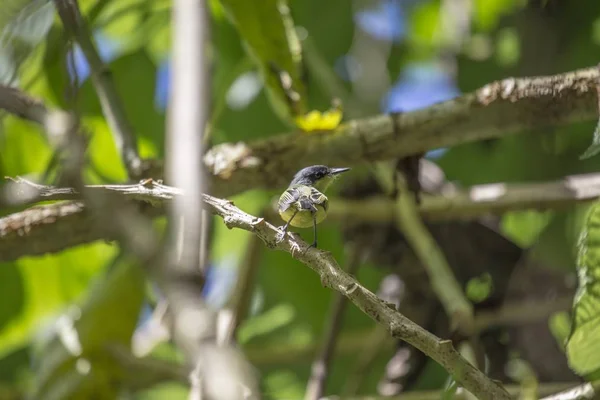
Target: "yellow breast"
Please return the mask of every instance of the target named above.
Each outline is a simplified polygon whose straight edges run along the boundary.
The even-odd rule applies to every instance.
[[[302,210],[297,213],[290,224],[292,226],[300,228],[308,228],[313,226],[313,215],[310,211]],[[316,220],[317,224],[323,221],[326,216],[326,212],[324,207],[320,204],[316,206],[317,210],[316,215]],[[290,206],[288,209],[280,213],[281,218],[287,223],[294,214],[295,208]]]

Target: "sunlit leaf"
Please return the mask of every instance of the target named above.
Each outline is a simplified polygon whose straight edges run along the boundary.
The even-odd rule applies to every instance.
[[[11,317],[0,324],[0,354],[5,354],[27,343],[31,337],[40,327],[40,322],[57,312],[67,304],[74,301],[87,289],[90,282],[96,274],[114,254],[115,247],[104,243],[99,243],[78,247],[53,255],[31,258],[23,258],[11,264],[0,265],[0,269],[16,269],[19,275],[18,279],[8,279],[0,282],[1,293],[16,292],[20,285],[22,292],[22,301],[17,297],[12,297],[7,301],[0,303],[0,313]]]
[[[247,50],[259,67],[265,83],[271,104],[276,113],[284,120],[288,121],[298,115],[304,115],[306,111],[306,88],[303,80],[302,59],[301,47],[290,12],[288,5],[286,0],[267,0],[256,3],[243,0],[221,0],[227,14],[240,33],[246,45]]]
[[[574,371],[580,375],[585,376],[600,370],[600,203],[596,203],[589,211],[586,221],[581,233],[578,245],[579,252],[577,260],[579,283],[577,292],[575,296],[573,310],[574,312],[572,330],[566,347],[569,364]]]
[[[36,398],[49,399],[59,393],[64,397],[87,398],[92,397],[100,399],[114,398],[119,389],[113,382],[124,373],[109,354],[107,346],[119,344],[128,348],[136,324],[144,297],[145,285],[144,273],[139,266],[133,264],[131,260],[118,258],[115,264],[111,266],[105,278],[96,283],[81,308],[74,306],[55,321],[50,331],[41,337],[35,353],[34,366],[36,373]]]
[[[585,159],[590,158],[600,153],[600,120],[599,120],[593,133],[592,143],[587,149],[580,157],[580,159]]]
[[[335,107],[325,112],[314,110],[305,115],[296,117],[295,119],[296,125],[306,132],[321,131],[328,131],[336,129],[342,120],[343,114],[341,107]]]

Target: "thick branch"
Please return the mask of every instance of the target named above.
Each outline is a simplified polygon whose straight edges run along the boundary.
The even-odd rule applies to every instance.
[[[350,166],[369,161],[385,160],[478,140],[496,138],[584,121],[596,120],[598,116],[596,85],[600,72],[594,67],[552,76],[515,79],[511,78],[489,84],[474,92],[416,111],[391,116],[383,115],[348,122],[335,132],[309,135],[294,133],[279,135],[249,145],[228,143],[214,147],[205,157],[207,168],[215,175],[213,181],[213,194],[224,197],[255,188],[272,188],[285,185],[296,171],[308,165],[326,162],[330,165]]]
[[[44,104],[26,95],[18,89],[9,87],[4,85],[0,85],[0,108],[21,118],[37,123],[41,125],[45,125],[48,111]]]

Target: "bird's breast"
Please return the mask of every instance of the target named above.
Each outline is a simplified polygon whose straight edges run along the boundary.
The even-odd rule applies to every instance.
[[[299,210],[289,225],[300,228],[308,228],[313,226],[313,214],[308,210]],[[317,204],[316,207],[317,208],[316,217],[317,224],[321,222],[325,219],[326,215],[325,209],[322,204]],[[281,218],[287,223],[290,219],[294,215],[296,208],[292,206],[286,210],[280,213]]]

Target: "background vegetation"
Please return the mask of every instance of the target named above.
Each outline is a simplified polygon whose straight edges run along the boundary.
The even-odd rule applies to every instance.
[[[303,75],[293,81],[305,91],[306,110],[329,110],[333,97],[343,100],[345,122],[389,112],[410,112],[470,92],[492,81],[509,77],[556,74],[595,65],[600,44],[600,3],[596,1],[444,0],[290,0],[289,7],[303,51]],[[577,285],[577,243],[589,205],[573,202],[558,209],[509,211],[466,221],[448,221],[427,224],[477,314],[487,311],[494,322],[481,328],[476,341],[457,336],[409,244],[393,223],[350,222],[333,217],[319,228],[319,247],[330,251],[342,266],[359,264],[355,275],[361,284],[399,306],[403,313],[440,337],[472,345],[476,355],[487,354],[488,361],[477,366],[496,379],[543,389],[548,384],[575,385],[583,379],[593,380],[600,365],[600,356],[568,360],[564,344],[571,328],[570,304]],[[157,321],[160,296],[141,268],[112,241],[94,241],[51,254],[22,257],[0,264],[0,398],[19,398],[37,389],[51,398],[66,398],[81,389],[77,376],[83,365],[67,355],[63,347],[73,313],[80,316],[76,329],[86,352],[105,339],[125,345],[114,353],[89,352],[95,398],[188,398],[184,356]],[[296,399],[304,397],[312,366],[332,318],[329,309],[335,292],[323,287],[317,275],[284,252],[269,251],[248,232],[229,229],[216,217],[210,228],[209,267],[203,295],[211,306],[247,313],[236,332],[236,341],[259,374],[263,398]],[[51,1],[35,0],[5,0],[0,3],[0,83],[15,86],[49,106],[76,110],[90,135],[83,178],[87,184],[123,183],[129,179],[99,102],[86,58],[64,29]],[[287,60],[266,43],[261,54],[261,38],[282,42],[281,16],[268,8],[275,2],[241,2],[209,0],[211,25],[211,110],[206,145],[255,141],[297,130],[284,115],[289,111],[275,81],[262,83],[271,59]],[[166,107],[169,89],[172,1],[163,0],[79,0],[79,4],[120,96],[143,158],[163,160],[165,154]],[[489,183],[525,183],[559,180],[568,175],[598,172],[598,157],[580,158],[592,141],[595,120],[434,150],[424,156],[442,169],[445,177],[436,180],[461,187]],[[443,368],[408,346],[389,337],[354,305],[345,309],[324,393],[344,396],[444,389],[452,380]],[[0,123],[0,175],[56,183],[52,145],[40,126],[5,113]],[[373,165],[362,161],[332,188],[330,199],[361,199],[382,191],[367,182]],[[270,210],[273,199],[284,187],[273,185],[232,195],[235,205],[253,215],[263,215],[276,226],[282,223]],[[506,301],[525,312],[498,322],[498,309]],[[260,25],[240,23],[253,12],[264,12]],[[164,232],[165,217],[154,219],[157,232]],[[598,334],[594,328],[583,335],[587,344]],[[2,217],[19,211],[9,206],[0,209]],[[131,352],[147,357],[138,365]],[[300,231],[307,241],[312,233]],[[543,307],[527,309],[532,302]],[[295,132],[299,136],[320,134]]]

